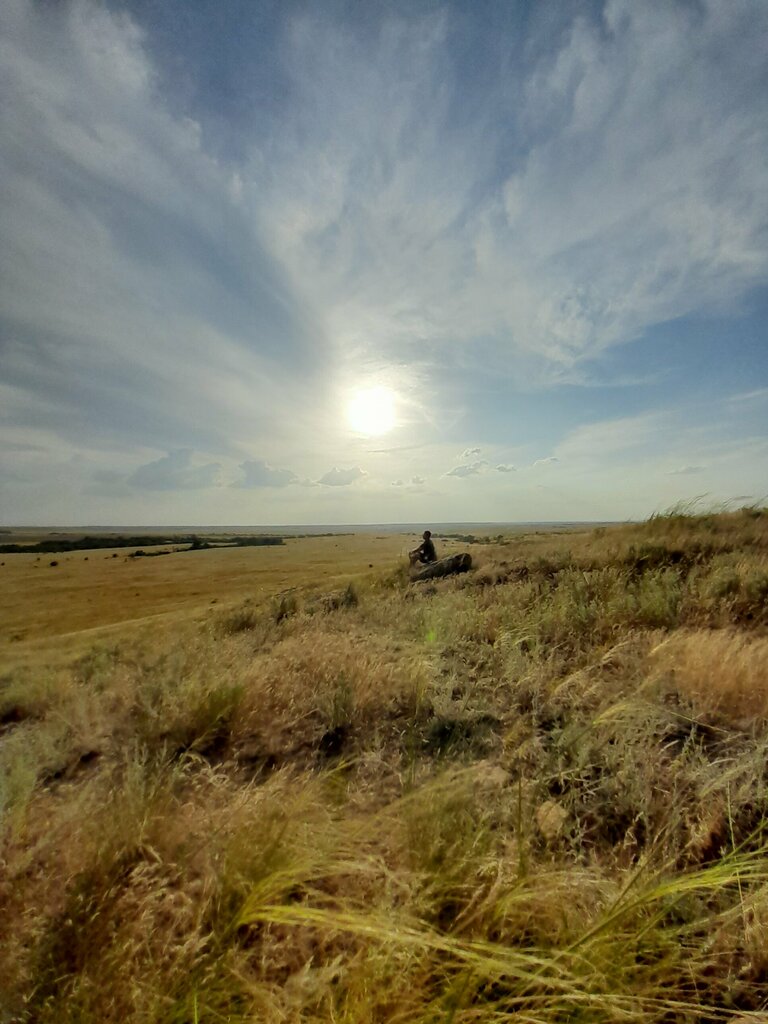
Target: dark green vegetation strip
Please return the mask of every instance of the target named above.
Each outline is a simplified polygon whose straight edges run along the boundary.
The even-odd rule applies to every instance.
[[[194,535],[162,537],[139,535],[137,536],[116,536],[98,537],[90,536],[74,539],[51,539],[28,545],[20,544],[8,544],[0,545],[0,554],[30,553],[54,553],[111,548],[143,546],[162,546],[172,544],[189,544],[192,549],[205,549],[214,545]],[[273,546],[284,544],[283,536],[249,536],[232,538],[219,542],[214,546]]]

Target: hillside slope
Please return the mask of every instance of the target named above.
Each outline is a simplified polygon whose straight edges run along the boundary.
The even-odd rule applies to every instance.
[[[0,897],[0,1019],[63,1024],[237,1022],[395,1022],[714,1021],[768,1008],[768,875],[766,813],[768,726],[768,511],[754,509],[708,517],[670,514],[644,524],[563,536],[531,535],[479,550],[480,567],[463,577],[409,587],[401,570],[327,595],[300,591],[219,611],[181,626],[172,644],[146,637],[97,648],[63,669],[19,668],[0,682],[2,809]]]

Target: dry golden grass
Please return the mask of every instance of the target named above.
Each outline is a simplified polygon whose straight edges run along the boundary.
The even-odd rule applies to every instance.
[[[768,636],[754,637],[732,629],[715,630],[700,630],[681,632],[664,639],[651,653],[652,663],[676,690],[690,700],[697,716],[725,722],[744,728],[762,728],[768,720]]]
[[[413,538],[399,535],[300,538],[275,547],[223,548],[174,553],[163,557],[132,559],[127,557],[133,549],[109,549],[48,555],[18,554],[2,555],[0,570],[0,665],[23,660],[40,651],[44,657],[52,657],[64,647],[72,651],[101,638],[130,635],[138,627],[169,622],[175,627],[180,620],[206,611],[212,603],[231,605],[247,597],[259,602],[281,590],[314,585],[331,588],[336,582],[385,570],[413,543]]]
[[[32,1024],[360,1022],[494,1024],[502,1022],[695,1022],[761,1018],[768,1008],[768,890],[766,660],[768,648],[768,517],[749,511],[720,517],[672,517],[606,531],[527,537],[473,550],[480,567],[464,577],[408,587],[392,564],[371,572],[355,544],[325,570],[348,564],[361,570],[332,580],[335,599],[323,600],[310,558],[281,574],[306,581],[286,597],[281,575],[271,593],[237,589],[211,609],[192,604],[164,631],[150,623],[46,666],[39,650],[0,680],[0,1018]],[[165,572],[181,555],[149,560],[148,572]]]

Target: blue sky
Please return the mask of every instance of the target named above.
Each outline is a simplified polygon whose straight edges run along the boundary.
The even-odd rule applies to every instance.
[[[0,12],[0,518],[5,524],[235,524],[633,519],[702,494],[708,503],[760,501],[768,492],[768,6],[761,0],[610,0],[606,3],[258,2],[244,0],[137,0],[105,3],[5,0]],[[387,394],[392,429],[350,422],[348,409]]]

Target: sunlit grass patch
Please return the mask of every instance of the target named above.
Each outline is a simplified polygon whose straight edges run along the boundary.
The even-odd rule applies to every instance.
[[[418,714],[431,684],[430,666],[420,654],[402,644],[394,651],[380,639],[355,630],[334,628],[334,624],[314,617],[302,632],[284,638],[245,675],[243,695],[236,727],[237,742],[259,743],[265,752],[281,759],[293,752],[340,754],[354,734],[361,740],[375,741],[376,734],[388,735],[395,720],[408,721]]]
[[[708,716],[709,720],[753,729],[762,727],[768,719],[768,638],[745,635],[731,628],[722,630],[700,630],[676,634],[663,641],[652,653],[653,665],[690,700],[697,713]]]

